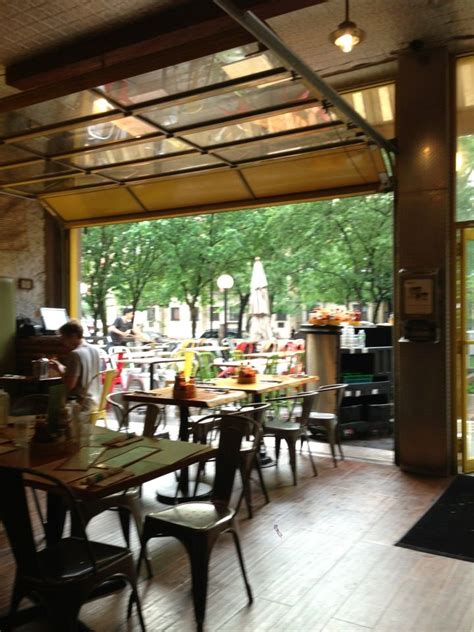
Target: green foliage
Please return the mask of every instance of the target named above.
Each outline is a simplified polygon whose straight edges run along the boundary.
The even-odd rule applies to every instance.
[[[231,294],[234,304],[238,298],[241,330],[246,326],[244,319],[249,299],[251,270],[255,256],[261,257],[268,279],[273,310],[296,315],[303,308],[322,302],[346,303],[356,301],[360,303],[390,301],[392,290],[392,196],[387,194],[231,212],[87,229],[83,242],[83,280],[90,285],[90,291],[84,300],[92,314],[107,291],[113,291],[121,304],[129,304],[142,309],[154,304],[167,304],[173,297],[187,304],[191,311],[195,335],[197,307],[219,302],[216,280],[221,273],[229,273],[235,278]]]
[[[457,166],[456,181],[456,217],[457,221],[463,221],[472,220],[474,216],[474,182],[473,178],[474,162],[474,135],[458,136],[458,156],[460,156],[460,162]]]

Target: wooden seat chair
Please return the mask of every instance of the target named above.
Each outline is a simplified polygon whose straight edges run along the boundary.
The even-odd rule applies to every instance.
[[[296,444],[298,440],[306,441],[314,476],[317,476],[317,469],[311,451],[309,442],[308,429],[309,417],[320,391],[310,391],[306,392],[300,392],[294,395],[278,397],[266,400],[272,407],[275,417],[266,421],[264,428],[264,436],[273,436],[275,440],[275,450],[277,465],[279,460],[281,439],[285,441],[288,446],[290,462],[293,478],[293,484],[297,485],[296,458]]]
[[[23,598],[28,597],[40,603],[44,608],[48,619],[56,632],[72,632],[77,630],[79,612],[82,605],[88,601],[99,596],[98,589],[105,583],[115,579],[124,580],[132,589],[128,612],[128,618],[135,602],[141,630],[146,631],[137,590],[136,574],[132,555],[128,549],[89,540],[75,496],[69,488],[56,478],[34,469],[0,467],[0,512],[16,563],[16,572],[9,613],[10,629],[14,628],[17,610]],[[30,513],[25,490],[28,480],[24,478],[31,475],[55,488],[67,504],[75,526],[76,536],[61,539],[57,542],[40,549],[33,535],[33,517]]]
[[[254,436],[254,451],[259,444],[261,432],[257,422],[248,417],[240,415],[216,415],[222,418],[216,462],[216,468],[211,502],[186,502],[157,513],[147,515],[144,525],[143,543],[139,565],[146,556],[146,545],[151,538],[169,536],[178,538],[186,549],[190,559],[191,567],[194,608],[198,631],[202,631],[205,617],[208,581],[208,565],[212,550],[219,536],[229,531],[233,536],[248,597],[249,605],[253,600],[251,589],[245,570],[238,532],[238,524],[236,518],[236,511],[229,506],[236,471],[240,466],[240,451],[243,438],[247,436]]]

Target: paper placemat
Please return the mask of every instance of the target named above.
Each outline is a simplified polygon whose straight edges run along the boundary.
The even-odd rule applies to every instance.
[[[124,467],[141,460],[147,458],[152,454],[161,450],[161,448],[157,447],[139,446],[141,447],[136,447],[121,454],[117,455],[113,455],[109,449],[106,456],[110,454],[110,458],[105,458],[99,463],[97,463],[98,466],[113,467]]]
[[[93,447],[86,446],[79,449],[79,451],[60,465],[56,470],[80,470],[87,471],[99,458],[105,451],[105,448],[101,446]]]

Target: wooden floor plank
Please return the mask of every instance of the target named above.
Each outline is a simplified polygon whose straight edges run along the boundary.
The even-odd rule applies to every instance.
[[[395,542],[411,527],[449,483],[448,479],[428,479],[405,474],[388,462],[375,463],[358,458],[348,458],[336,469],[325,450],[314,444],[320,476],[314,478],[307,454],[298,455],[299,485],[293,487],[287,457],[283,449],[279,467],[265,468],[264,473],[272,503],[265,505],[259,486],[255,486],[255,517],[248,521],[245,507],[240,510],[240,530],[246,564],[255,599],[249,608],[232,538],[223,536],[217,544],[211,559],[206,631],[219,632],[247,631],[252,632],[364,632],[369,629],[378,632],[474,632],[474,564],[395,547]],[[191,595],[190,569],[185,549],[174,539],[153,539],[149,548],[155,575],[151,582],[141,577],[139,588],[149,632],[190,632],[195,629]],[[136,614],[127,624],[125,613],[129,593],[124,592],[84,606],[80,616],[97,632],[130,632],[138,629]],[[0,614],[6,613],[14,568],[5,536],[0,531]],[[91,538],[123,545],[117,515],[109,512],[94,519],[89,528]],[[155,492],[159,481],[144,485],[144,511],[157,511]],[[19,627],[18,632],[44,632],[47,628],[40,624]],[[137,537],[132,531],[132,549],[138,551]],[[205,474],[211,479],[213,470],[210,466]]]

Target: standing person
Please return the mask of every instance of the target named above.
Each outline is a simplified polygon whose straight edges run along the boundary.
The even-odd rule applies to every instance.
[[[100,368],[100,357],[97,348],[84,341],[82,324],[75,320],[70,320],[59,329],[62,343],[69,351],[63,364],[56,360],[50,360],[50,364],[54,366],[63,379],[68,397],[76,397],[83,410],[93,410],[98,408],[101,388],[99,376]]]
[[[133,328],[134,310],[130,307],[124,308],[122,316],[118,316],[114,322],[109,328],[108,330],[111,336],[112,341],[112,345],[124,345],[129,340],[134,340],[136,335]]]

